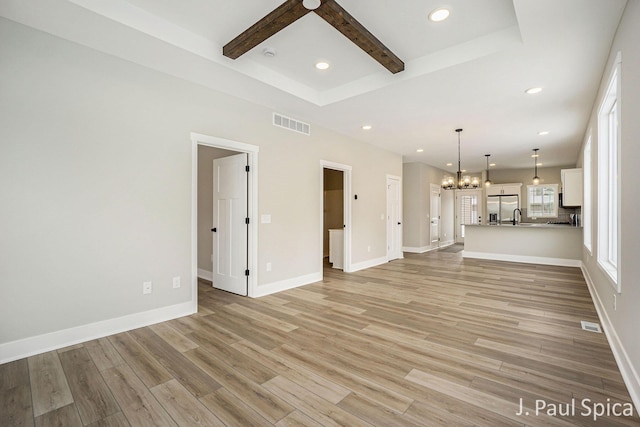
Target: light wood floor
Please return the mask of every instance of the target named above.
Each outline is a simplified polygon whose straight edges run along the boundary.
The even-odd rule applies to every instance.
[[[631,401],[604,335],[580,329],[580,320],[599,321],[579,269],[462,259],[457,253],[434,252],[405,258],[350,275],[326,268],[325,281],[259,299],[237,297],[201,283],[199,292],[200,312],[195,315],[0,365],[0,425],[193,426],[325,426],[550,425],[640,425],[639,417],[601,417],[596,421],[583,415],[582,399],[610,405]],[[535,416],[536,400],[561,409],[573,399],[577,401],[574,416]],[[530,416],[517,415],[521,399]]]

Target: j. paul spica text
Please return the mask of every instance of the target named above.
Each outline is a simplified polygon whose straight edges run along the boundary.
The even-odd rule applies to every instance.
[[[527,409],[531,407],[520,397],[518,410],[516,416],[538,416],[545,415],[555,417],[570,417],[579,416],[592,418],[595,421],[602,417],[634,417],[634,406],[630,403],[613,402],[609,397],[605,402],[596,402],[586,398],[579,400],[574,398],[569,402],[563,403],[551,402],[541,399],[536,399],[534,403],[534,412]]]

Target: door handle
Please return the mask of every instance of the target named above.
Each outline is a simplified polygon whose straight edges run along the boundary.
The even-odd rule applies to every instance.
[[[217,232],[217,228],[212,228],[211,231],[213,232]]]

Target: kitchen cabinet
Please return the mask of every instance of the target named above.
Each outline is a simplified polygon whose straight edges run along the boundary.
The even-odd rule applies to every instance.
[[[343,229],[329,229],[329,262],[332,263],[332,267],[336,269],[343,269],[344,251],[344,233]]]
[[[577,168],[573,169],[565,169],[561,170],[562,192],[562,201],[563,207],[581,206],[583,201],[583,172],[582,168]]]
[[[511,183],[507,184],[493,184],[486,189],[486,196],[505,195],[516,195],[520,196],[521,192],[522,183]]]

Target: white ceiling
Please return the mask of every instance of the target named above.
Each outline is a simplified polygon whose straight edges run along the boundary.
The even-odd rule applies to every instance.
[[[501,168],[532,167],[531,149],[540,147],[540,161],[546,166],[575,164],[612,41],[627,0],[338,0],[339,4],[406,63],[405,71],[393,75],[314,13],[310,13],[235,61],[222,56],[222,46],[281,4],[283,0],[33,0],[0,0],[0,15],[92,48],[267,106],[281,113],[402,154],[405,161],[420,161],[454,172],[457,167],[457,138],[454,129],[462,127],[462,167],[475,172],[485,168],[485,153]],[[444,5],[452,11],[450,19],[434,24],[426,18],[429,12]],[[332,64],[328,71],[317,71],[313,65],[320,59]],[[525,95],[525,89],[536,86],[544,87],[539,95]],[[272,59],[261,54],[266,46],[278,51]],[[372,131],[361,130],[363,124],[373,125]],[[546,136],[537,135],[542,130],[551,132]]]

